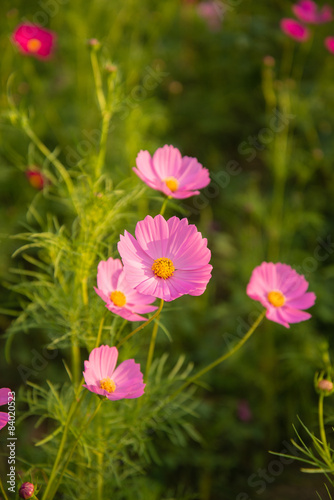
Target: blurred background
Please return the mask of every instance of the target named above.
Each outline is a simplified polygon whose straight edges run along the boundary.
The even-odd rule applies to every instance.
[[[334,34],[334,23],[312,26],[313,38],[303,44],[289,38],[279,30],[282,17],[292,17],[292,2],[233,0],[207,2],[172,0],[167,2],[124,0],[47,0],[39,2],[1,0],[1,53],[0,218],[1,330],[5,333],[21,303],[19,296],[7,289],[15,280],[15,268],[27,265],[11,255],[22,244],[11,236],[25,231],[29,224],[26,213],[32,202],[64,221],[71,221],[65,207],[32,184],[26,172],[32,167],[43,169],[43,157],[39,166],[29,163],[35,152],[28,138],[15,125],[9,111],[8,96],[29,115],[37,134],[69,169],[96,148],[100,121],[87,41],[95,37],[102,45],[98,56],[105,74],[117,70],[118,84],[108,141],[106,174],[117,184],[129,175],[137,182],[132,169],[140,149],[151,151],[168,143],[178,147],[183,155],[194,156],[210,171],[212,182],[198,197],[169,205],[166,215],[188,216],[208,239],[214,271],[206,293],[200,298],[182,297],[163,314],[163,322],[172,339],[159,330],[157,349],[175,361],[182,352],[200,368],[234,345],[253,322],[260,308],[245,292],[252,270],[264,260],[289,264],[306,277],[317,296],[311,320],[285,328],[266,320],[241,352],[208,374],[203,381],[208,387],[197,391],[197,413],[192,422],[201,438],[181,441],[176,445],[165,435],[153,436],[158,454],[147,467],[140,494],[157,491],[155,498],[245,500],[316,499],[316,489],[325,499],[324,478],[301,473],[299,463],[284,463],[267,451],[291,453],[287,447],[294,436],[293,425],[301,429],[297,416],[317,434],[317,399],[313,383],[315,372],[325,368],[333,349],[334,230],[333,213],[334,196],[333,165],[334,56],[324,48],[324,37]],[[20,22],[34,22],[57,33],[55,55],[47,62],[21,55],[11,41],[11,34]],[[10,365],[5,359],[5,341],[0,339],[0,387],[18,387],[25,384],[18,366],[31,368],[32,350],[37,343],[46,343],[42,327],[34,336],[22,331],[12,352]],[[136,206],[133,219],[160,212],[156,195],[147,188],[148,197]],[[62,364],[48,364],[46,378],[61,379]],[[326,401],[326,422],[333,425],[333,402]],[[39,380],[38,370],[34,369],[30,380]]]

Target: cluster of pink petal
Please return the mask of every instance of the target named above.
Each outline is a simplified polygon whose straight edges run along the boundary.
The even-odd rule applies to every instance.
[[[0,391],[0,406],[8,404],[9,400],[9,395],[11,392],[11,390],[7,388],[1,388]],[[9,420],[9,416],[8,413],[4,412],[0,412],[0,429],[1,429],[7,424]]]
[[[54,47],[56,36],[54,32],[40,27],[33,24],[25,23],[19,25],[13,33],[12,38],[14,42],[22,53],[26,55],[31,55],[41,59],[48,59],[51,55]],[[39,42],[39,46],[33,51],[28,44],[33,40]]]
[[[142,321],[147,319],[139,315],[154,311],[158,307],[150,305],[155,300],[155,296],[144,295],[135,290],[129,283],[127,279],[120,259],[109,258],[107,261],[101,261],[98,265],[97,284],[97,288],[94,287],[95,291],[106,303],[107,308],[114,313],[130,321]],[[126,299],[126,304],[122,307],[115,305],[110,296],[112,291],[118,291],[123,293]]]
[[[329,52],[333,53],[334,55],[334,37],[327,37],[325,40],[325,46]]]
[[[103,345],[92,350],[89,356],[89,360],[84,363],[85,370],[83,373],[85,381],[84,387],[90,391],[105,397],[113,401],[123,399],[130,399],[137,398],[143,395],[145,386],[143,382],[143,375],[140,370],[140,366],[132,359],[124,361],[115,369],[118,357],[118,351],[116,347],[111,347]],[[100,381],[109,377],[115,384],[116,388],[111,393],[100,387]]]
[[[317,5],[314,1],[310,0],[301,0],[291,8],[298,19],[304,22],[312,24],[320,24],[324,23],[329,22],[333,19],[332,9],[329,5],[325,5],[319,10]]]
[[[308,319],[312,316],[304,310],[314,305],[316,297],[313,292],[306,292],[309,285],[303,275],[300,275],[288,265],[279,263],[270,263],[264,262],[253,270],[247,289],[247,293],[249,297],[260,302],[266,309],[266,316],[268,319],[281,324],[289,329],[289,323],[297,323]],[[284,295],[285,301],[283,305],[279,307],[272,305],[268,298],[268,294],[273,291],[277,291]]]
[[[284,18],[283,20],[282,18],[280,25],[283,32],[287,35],[299,42],[305,42],[309,39],[310,35],[310,32],[307,27],[304,26],[295,20],[293,19],[288,18]]]
[[[217,1],[205,1],[199,3],[197,7],[197,11],[200,17],[206,21],[208,26],[211,31],[217,31],[221,28],[222,9]]]
[[[180,152],[176,147],[165,145],[164,147],[157,149],[152,158],[148,151],[141,150],[136,159],[137,168],[133,168],[134,172],[149,186],[154,189],[161,191],[166,195],[175,198],[181,199],[200,194],[198,190],[207,186],[210,181],[208,170],[199,163],[196,158],[188,157],[182,157]],[[177,189],[173,192],[167,185],[165,180],[172,177],[177,181],[178,185]]]
[[[185,294],[197,296],[203,293],[211,277],[212,266],[209,264],[211,253],[207,246],[207,241],[201,234],[194,225],[189,225],[187,219],[180,219],[175,216],[166,221],[160,214],[153,218],[149,215],[142,221],[138,222],[135,229],[135,238],[126,231],[118,244],[118,250],[121,256],[129,283],[141,293],[158,297],[167,301],[171,301]],[[174,274],[166,279],[156,276],[152,269],[155,259],[166,258],[171,260],[175,268]]]

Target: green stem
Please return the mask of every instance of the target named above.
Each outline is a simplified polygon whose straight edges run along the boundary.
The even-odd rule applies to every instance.
[[[33,142],[41,152],[56,168],[63,179],[65,183],[70,194],[73,192],[73,184],[71,178],[63,164],[56,157],[44,144],[37,136],[31,128],[29,124],[26,121],[23,125],[23,128],[27,135]]]
[[[75,441],[63,466],[60,474],[53,491],[50,496],[48,496],[47,500],[52,500],[58,489],[59,485],[60,484],[64,474],[75,450],[80,438],[85,430],[91,422],[95,417],[98,412],[103,401],[101,398],[94,412],[84,425],[82,427]],[[45,492],[42,499],[43,500],[44,500]]]
[[[3,487],[1,477],[0,479],[0,489],[2,493],[4,496],[4,500],[8,500],[8,496],[7,496]]]
[[[167,205],[170,198],[171,197],[167,197],[165,198],[160,211],[160,215],[163,215],[165,211]]]
[[[120,341],[116,347],[117,347],[117,349],[130,338],[139,331],[141,330],[157,317],[158,317],[162,309],[164,302],[161,298],[161,302],[160,305],[158,309],[149,319],[134,330]]]
[[[256,320],[242,339],[228,352],[201,370],[195,375],[191,377],[178,389],[169,397],[172,399],[180,393],[191,384],[199,378],[218,365],[230,357],[238,351],[245,343],[251,336],[264,317],[267,310],[264,310],[259,316]]]
[[[64,449],[66,443],[68,431],[73,417],[84,397],[86,393],[86,390],[82,398],[78,398],[78,390],[76,396],[70,407],[64,429],[62,437],[57,454],[51,473],[46,489],[43,495],[42,500],[51,500],[54,495],[50,496],[50,492],[58,472],[58,466],[60,462],[63,455]],[[79,388],[81,391],[81,386]]]
[[[96,48],[94,46],[91,51],[91,61],[93,72],[96,91],[98,101],[101,112],[102,113],[104,112],[106,105],[106,101],[105,96],[103,90],[102,80],[99,66],[97,56]]]
[[[100,322],[98,333],[95,346],[97,348],[99,346],[101,339],[102,332],[105,318],[105,316],[103,316]]]
[[[157,316],[152,332],[152,334],[149,349],[146,367],[145,376],[145,380],[147,380],[150,369],[152,363],[154,352],[156,339],[158,328],[158,318]],[[160,302],[163,302],[162,298]]]
[[[331,462],[331,458],[329,449],[326,436],[324,424],[323,405],[324,398],[324,394],[320,394],[319,397],[318,411],[319,417],[319,426],[321,441],[322,441],[325,452],[329,460],[329,464],[332,465]]]
[[[82,292],[83,304],[86,306],[88,306],[88,298],[87,281],[87,276],[85,276],[82,280]]]

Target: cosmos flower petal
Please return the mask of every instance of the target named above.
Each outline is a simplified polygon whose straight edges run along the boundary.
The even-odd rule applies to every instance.
[[[330,36],[328,38],[327,36],[324,42],[325,46],[330,53],[334,54],[334,37]]]
[[[304,311],[300,311],[300,310],[288,307],[283,307],[280,312],[281,315],[284,320],[288,323],[299,323],[299,322],[307,320],[311,318],[311,314],[308,313]]]
[[[313,306],[315,302],[316,298],[315,294],[312,292],[308,292],[296,298],[289,299],[286,301],[286,305],[292,308],[299,309],[308,309],[308,308]]]
[[[0,412],[0,429],[1,429],[7,424],[9,420],[9,416],[8,413],[2,412]]]
[[[180,151],[176,148],[170,145],[165,145],[164,147],[157,149],[153,156],[153,166],[154,170],[161,180],[162,180],[171,176],[176,177],[180,169],[182,161],[182,157]]]
[[[21,23],[15,30],[12,36],[13,41],[21,52],[26,55],[30,55],[42,59],[48,59],[51,55],[55,44],[56,36],[54,32],[30,23]]]
[[[278,309],[273,307],[269,307],[266,312],[266,318],[270,320],[280,324],[287,328],[290,328],[289,323],[285,320],[283,319],[281,314],[279,310]]]
[[[293,19],[285,18],[281,20],[280,25],[281,29],[285,34],[299,42],[306,42],[310,37],[310,32],[307,27],[304,26],[298,22]]]
[[[144,220],[137,223],[135,231],[135,235],[138,243],[148,256],[149,256],[154,260],[162,255],[166,255],[169,234],[167,221],[162,217],[155,217],[154,219],[150,216],[146,216]]]
[[[107,261],[100,261],[98,265],[97,282],[97,287],[105,293],[107,294],[112,290],[116,290],[119,276],[121,274],[123,266],[120,259],[109,258]]]
[[[11,390],[8,388],[1,388],[0,391],[0,406],[3,405],[8,404],[9,400],[9,395],[11,394]]]

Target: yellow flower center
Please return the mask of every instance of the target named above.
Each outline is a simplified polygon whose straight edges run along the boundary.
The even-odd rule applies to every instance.
[[[35,38],[31,38],[27,43],[27,48],[29,51],[34,53],[38,51],[40,48],[42,44],[41,41]]]
[[[173,192],[175,192],[178,188],[179,184],[177,180],[173,177],[167,177],[169,178],[165,178],[164,181],[167,187]]]
[[[100,381],[100,388],[107,391],[107,392],[112,393],[115,391],[116,387],[116,386],[113,380],[111,380],[108,376]]]
[[[110,297],[111,301],[113,302],[115,306],[122,307],[126,304],[126,298],[123,292],[119,291],[116,290],[116,291],[111,292]]]
[[[268,301],[275,307],[279,307],[283,306],[285,302],[285,298],[283,294],[279,291],[272,291],[268,293]]]
[[[159,258],[154,261],[154,262],[152,266],[152,269],[155,275],[161,278],[166,279],[173,275],[175,268],[172,261],[168,258]]]

